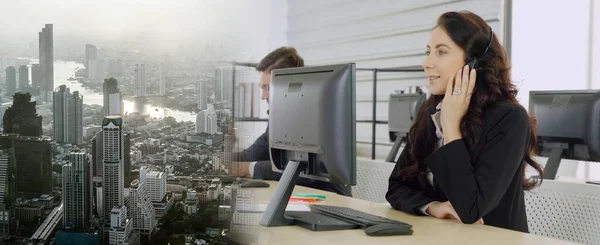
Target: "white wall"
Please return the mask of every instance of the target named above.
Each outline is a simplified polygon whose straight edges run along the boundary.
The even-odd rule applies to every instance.
[[[513,1],[512,24],[512,48],[511,57],[513,81],[517,83],[520,89],[519,96],[520,101],[527,109],[529,105],[529,90],[554,90],[585,89],[590,88],[588,74],[590,70],[588,59],[590,54],[589,43],[589,37],[590,33],[589,24],[590,17],[589,12],[590,0],[569,1],[565,0],[529,0],[525,1]]]
[[[551,1],[535,0],[513,1],[512,38],[512,50],[513,80],[518,81],[520,92],[520,101],[527,109],[529,101],[528,94],[530,90],[600,89],[600,2],[592,0],[580,0],[576,1],[558,0]],[[600,163],[563,160],[558,175],[563,176],[588,179],[600,179]],[[538,160],[543,166],[548,159],[540,156]]]
[[[592,74],[592,89],[600,89],[600,4],[597,0],[595,3],[591,0],[593,12],[592,16],[593,20],[590,29],[592,32],[592,41],[593,45],[591,55],[592,53],[592,60],[591,68]]]
[[[287,34],[289,45],[296,47],[305,60],[307,65],[315,65],[348,62],[355,62],[359,68],[383,68],[420,65],[424,59],[424,49],[429,37],[429,33],[440,14],[453,10],[470,10],[486,19],[499,36],[503,35],[500,23],[502,4],[501,0],[468,0],[464,1],[448,0],[384,0],[372,1],[350,0],[289,0],[288,29]],[[387,120],[389,95],[395,91],[417,85],[425,85],[426,80],[422,72],[415,73],[386,73],[379,76],[377,92],[377,120]],[[372,72],[357,72],[357,120],[372,120]],[[359,155],[371,157],[372,127],[370,123],[357,123],[357,150]],[[390,149],[388,128],[385,124],[376,126],[377,158],[384,159]]]
[[[254,43],[259,45],[260,48],[252,49],[248,56],[249,60],[242,61],[257,62],[261,60],[266,54],[279,47],[287,45],[287,23],[288,5],[287,1],[281,0],[258,0],[258,1],[246,2],[251,5],[252,12],[256,13],[255,18],[251,18],[244,24],[248,30],[248,38],[255,40]],[[236,126],[238,138],[238,149],[244,149],[253,143],[255,139],[265,132],[267,126],[267,122],[236,122]],[[269,104],[261,100],[260,109],[260,117],[265,119],[268,118],[267,110]]]

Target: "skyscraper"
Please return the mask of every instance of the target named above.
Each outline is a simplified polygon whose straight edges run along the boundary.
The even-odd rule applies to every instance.
[[[125,187],[128,188],[131,182],[130,183],[131,169],[131,134],[129,133],[124,133],[123,135],[123,139],[124,143],[123,144],[124,148],[123,151],[124,173]]]
[[[90,163],[88,153],[77,152],[69,154],[69,164],[63,165],[62,172],[62,188],[64,208],[63,219],[64,228],[82,232],[87,230],[89,228],[93,212],[92,184]]]
[[[207,109],[201,111],[197,114],[196,123],[196,132],[197,134],[204,133],[213,134],[217,133],[218,129],[218,126],[217,121],[218,123],[217,115],[212,106],[213,105],[209,105]]]
[[[0,217],[4,217],[0,219],[0,239],[10,236],[13,231],[16,230],[15,215],[16,193],[16,181],[15,177],[16,173],[15,157],[13,148],[5,148],[0,151]]]
[[[14,66],[10,66],[6,68],[6,95],[11,96],[15,95],[17,83],[16,70]]]
[[[147,191],[146,184],[138,180],[134,180],[130,186],[130,196],[128,208],[129,216],[132,218],[133,222],[134,229],[138,230],[141,234],[152,234],[156,227],[156,223],[155,210],[149,197]]]
[[[41,81],[41,77],[42,73],[40,64],[32,64],[31,70],[32,78],[31,80],[32,84],[31,86],[35,93],[36,90],[39,94],[39,92]]]
[[[29,70],[27,66],[25,65],[21,65],[19,68],[19,91],[26,92],[28,92],[27,89],[29,86]]]
[[[123,150],[123,132],[122,134],[123,121],[121,117],[116,115],[109,115],[104,118],[102,125],[102,143],[103,175],[103,192],[104,220],[107,221],[110,219],[112,207],[119,207],[124,205],[124,195],[123,191],[124,187]]]
[[[146,173],[144,185],[149,198],[153,202],[161,202],[164,197],[165,197],[166,193],[166,186],[167,180],[165,172],[155,171],[151,171]]]
[[[164,64],[162,63],[160,63],[159,68],[159,94],[161,95],[165,95],[166,93],[166,84],[165,77]]]
[[[123,102],[121,94],[119,89],[118,82],[115,78],[104,79],[103,90],[103,104],[104,102],[103,108],[105,116],[110,115],[123,115]]]
[[[15,158],[17,162],[16,174],[17,192],[35,195],[52,194],[53,188],[52,163],[52,143],[51,139],[39,136],[35,137],[25,136],[20,136],[13,140],[13,144],[15,152]]]
[[[223,162],[225,165],[229,167],[229,173],[232,173],[231,165],[239,165],[237,164],[228,164],[233,162],[233,158],[234,146],[235,146],[233,136],[230,134],[225,134],[224,137],[224,149],[223,156],[224,154]]]
[[[223,67],[215,69],[215,99],[221,101],[226,101],[231,103],[231,99],[233,94],[233,87],[234,83],[233,78],[233,69],[226,67]]]
[[[203,110],[207,109],[208,99],[208,92],[206,87],[206,83],[207,81],[203,79],[199,79],[201,80],[198,80],[196,85],[197,101],[197,105],[199,110]]]
[[[97,61],[98,59],[97,54],[97,50],[96,46],[90,44],[86,44],[85,49],[85,59],[86,75],[88,77],[90,77],[90,70],[95,69],[97,69],[97,63],[95,62],[91,62],[94,64],[90,64],[90,61]],[[92,65],[94,66],[92,69]]]
[[[42,116],[37,115],[36,106],[36,101],[31,101],[31,94],[19,92],[13,95],[13,105],[6,109],[3,119],[3,125],[4,133],[16,133],[22,136],[42,136]]]
[[[92,139],[92,152],[93,172],[93,176],[96,176],[103,177],[103,173],[102,150],[103,149],[102,138],[103,133],[102,131],[98,131]]]
[[[68,112],[69,110],[68,121],[69,125],[68,129],[70,133],[69,135],[68,142],[72,144],[78,145],[83,143],[83,97],[78,91],[74,91],[69,101]]]
[[[53,93],[53,116],[54,138],[56,142],[63,143],[68,143],[77,145],[83,143],[83,98],[77,90],[71,94],[69,89],[65,85],[61,85],[58,90]]]
[[[53,43],[53,24],[46,24],[45,26],[39,34],[39,58],[41,69],[41,73],[40,94],[45,101],[49,101],[51,97],[51,93],[54,89],[54,69],[53,64],[54,60]]]
[[[145,97],[146,95],[146,78],[145,80],[146,75],[145,68],[145,64],[136,64],[134,69],[135,75],[135,80],[134,95],[138,97]]]

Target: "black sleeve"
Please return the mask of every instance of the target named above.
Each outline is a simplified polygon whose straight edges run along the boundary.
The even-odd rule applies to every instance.
[[[441,188],[453,206],[463,223],[474,223],[495,208],[502,198],[522,163],[528,141],[530,130],[529,120],[523,108],[518,109],[512,109],[508,112],[498,117],[497,122],[486,135],[482,136],[485,141],[478,157],[473,159],[462,139],[453,141],[445,145],[427,157],[424,161],[429,167]]]
[[[407,145],[403,150],[389,178],[389,183],[388,190],[386,194],[386,199],[394,209],[400,210],[407,213],[417,215],[424,215],[417,209],[435,200],[424,195],[420,187],[416,178],[409,182],[403,180],[398,171],[406,164],[409,146]]]
[[[266,132],[264,133],[258,138],[255,141],[250,147],[242,151],[237,153],[233,153],[233,160],[236,161],[246,162],[257,161],[270,161],[269,151],[268,128],[268,126]]]
[[[254,166],[254,171],[253,178],[255,179],[272,180],[279,181],[282,175],[282,174],[278,172],[274,172],[272,169],[272,166],[270,161],[258,161]]]

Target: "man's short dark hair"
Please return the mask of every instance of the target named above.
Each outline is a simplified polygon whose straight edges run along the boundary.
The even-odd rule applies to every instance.
[[[261,60],[256,69],[261,72],[269,72],[274,69],[290,68],[297,67],[304,67],[304,61],[302,57],[298,55],[297,50],[292,47],[280,47],[270,53]]]

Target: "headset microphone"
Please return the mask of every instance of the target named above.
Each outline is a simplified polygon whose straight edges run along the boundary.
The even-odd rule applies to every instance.
[[[429,105],[428,108],[427,108],[430,115],[433,115],[439,111],[441,110],[439,109],[437,109],[435,105]]]

